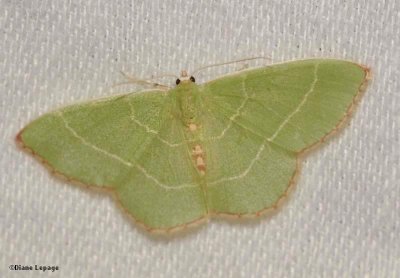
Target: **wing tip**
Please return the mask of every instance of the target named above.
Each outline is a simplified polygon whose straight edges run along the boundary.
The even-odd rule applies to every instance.
[[[23,131],[24,133],[25,128],[24,128],[20,130],[15,137],[14,140],[17,146],[21,148],[25,148],[25,146],[22,136]]]
[[[356,65],[361,68],[364,72],[365,76],[365,80],[369,81],[370,80],[372,79],[372,69],[368,66],[364,64],[353,63]]]

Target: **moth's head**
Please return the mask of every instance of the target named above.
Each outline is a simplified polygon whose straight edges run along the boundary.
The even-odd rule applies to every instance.
[[[188,71],[182,70],[180,76],[181,77],[176,80],[176,85],[184,84],[195,83],[195,78],[193,76],[189,76],[187,72]]]

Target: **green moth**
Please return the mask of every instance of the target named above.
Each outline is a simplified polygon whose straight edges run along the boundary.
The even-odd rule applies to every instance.
[[[181,76],[175,87],[167,90],[157,89],[111,97],[65,107],[46,114],[26,126],[16,137],[17,142],[56,173],[65,177],[69,180],[111,190],[124,209],[149,231],[173,231],[199,222],[212,215],[225,215],[238,217],[255,216],[276,208],[293,184],[298,168],[299,156],[306,150],[324,141],[326,137],[336,131],[352,111],[370,76],[369,68],[348,61],[325,59],[310,59],[279,64],[241,71],[198,85],[193,77]]]

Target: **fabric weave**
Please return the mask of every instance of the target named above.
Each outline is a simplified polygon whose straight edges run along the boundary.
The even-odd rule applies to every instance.
[[[202,1],[132,1],[80,0],[64,1],[40,0],[18,1],[0,0],[0,152],[0,183],[2,191],[0,195],[0,277],[20,277],[21,272],[33,277],[43,275],[38,271],[9,270],[9,264],[59,266],[54,275],[62,277],[400,277],[400,186],[400,32],[400,2],[395,0],[381,1],[344,1],[340,0],[304,1]],[[54,178],[38,162],[16,148],[14,138],[18,131],[31,120],[55,108],[75,102],[126,91],[126,87],[110,88],[113,84],[123,81],[120,70],[142,77],[166,73],[178,74],[181,69],[192,70],[198,66],[260,55],[269,56],[272,61],[248,62],[249,66],[313,57],[327,57],[351,60],[368,65],[372,69],[373,79],[352,119],[344,130],[322,147],[305,157],[302,172],[295,190],[282,208],[273,216],[245,222],[213,219],[206,225],[172,237],[152,237],[136,226],[115,204],[110,196],[72,185]],[[243,67],[243,63],[234,66],[213,68],[196,75],[196,82],[202,82]],[[175,80],[166,78],[160,81],[173,85]]]

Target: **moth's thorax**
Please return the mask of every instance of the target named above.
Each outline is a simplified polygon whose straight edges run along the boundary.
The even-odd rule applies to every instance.
[[[182,82],[169,92],[174,95],[176,99],[177,105],[179,107],[181,119],[183,124],[187,127],[193,126],[193,124],[197,124],[198,117],[199,97],[199,87],[193,82],[189,80],[183,80]]]

